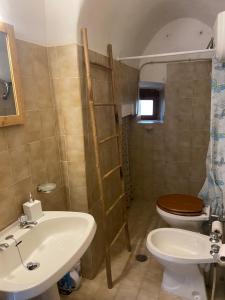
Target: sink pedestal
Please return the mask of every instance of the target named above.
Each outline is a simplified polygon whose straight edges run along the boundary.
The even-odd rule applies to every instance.
[[[56,284],[53,286],[45,292],[43,294],[29,300],[60,300],[59,292],[58,291],[57,284]]]
[[[42,294],[36,297],[27,299],[26,297],[26,300],[60,300],[60,296],[58,290],[57,284],[56,284]],[[20,295],[21,296],[19,296],[15,294],[2,295],[0,292],[0,299],[9,300],[15,300],[19,299],[20,300],[24,299],[25,300],[25,298]]]

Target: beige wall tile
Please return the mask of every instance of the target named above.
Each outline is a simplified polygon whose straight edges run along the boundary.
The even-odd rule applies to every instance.
[[[68,162],[61,162],[61,168],[63,176],[64,183],[65,187],[69,190],[69,175],[68,166]],[[67,200],[69,200],[68,198]],[[69,198],[69,195],[68,196]]]
[[[13,182],[17,182],[22,180],[28,177],[30,177],[30,169],[28,157],[28,146],[22,146],[22,147],[15,149],[17,150],[10,151],[10,157],[12,166],[12,170]]]
[[[38,93],[36,83],[36,81],[34,77],[30,75],[31,76],[21,76],[22,81],[23,95],[24,104],[25,110],[37,110],[38,108],[38,96],[37,98]]]
[[[66,77],[64,78],[57,78],[53,80],[54,91],[55,95],[55,99],[58,106],[59,107],[71,107],[76,106],[80,107],[81,105],[80,83],[80,78],[72,78]]]
[[[71,135],[67,135],[66,138],[67,156],[68,161],[73,162],[80,163],[85,162],[84,151],[84,138],[83,136]]]
[[[78,62],[77,49],[77,45],[73,45],[61,46],[57,47],[57,62],[60,75],[60,77],[78,77],[80,76],[78,68]]]
[[[69,182],[72,182],[74,185],[79,186],[85,186],[86,184],[85,167],[85,165],[81,162],[80,164],[71,162],[70,163],[69,161],[68,166]]]
[[[20,211],[16,202],[15,204],[14,194],[12,188],[6,188],[6,187],[0,189],[0,208],[1,206],[0,213],[0,229],[2,229],[13,222],[14,221],[15,221],[18,216],[20,212]]]
[[[14,199],[15,197],[16,204],[19,209],[21,212],[22,214],[22,204],[27,201],[29,200],[29,195],[30,193],[34,194],[35,190],[33,188],[31,177],[29,177],[25,179],[21,181],[20,181],[13,185]]]
[[[57,119],[58,125],[59,135],[64,136],[66,133],[65,128],[64,115],[62,109],[57,108],[56,113],[57,111]]]
[[[65,129],[65,133],[68,135],[82,135],[83,131],[82,109],[79,107],[69,107],[67,108],[63,108],[62,111],[64,122]],[[74,125],[74,123],[75,119],[76,121]]]
[[[57,49],[57,47],[48,47],[47,50],[49,66],[49,70],[52,78],[60,77],[60,70],[58,62]]]
[[[44,151],[44,155],[45,163],[47,170],[48,178],[49,182],[54,182],[58,184],[56,185],[61,185],[62,181],[61,176],[60,163],[59,150],[59,146],[55,137],[51,137],[44,140],[43,139]]]
[[[205,162],[207,153],[207,148],[209,147],[203,146],[199,147],[195,147],[193,146],[191,150],[191,158],[192,162],[198,163],[201,164]]]
[[[43,147],[44,147],[43,143],[41,141],[37,141],[28,144],[30,155],[30,161],[31,165],[34,170],[40,168],[38,169],[42,169],[45,167],[44,158],[44,151]]]
[[[0,152],[8,149],[6,134],[6,132],[3,128],[0,132]]]
[[[86,185],[84,186],[77,186],[74,184],[70,184],[69,193],[70,191],[70,210],[75,211],[87,212],[89,211],[88,207],[87,196],[87,190]]]
[[[35,192],[38,186],[39,185],[44,183],[49,182],[48,174],[47,169],[47,167],[46,167],[42,169],[38,168],[39,169],[32,169],[32,178],[33,190],[34,188]],[[62,200],[63,202],[63,199]]]
[[[33,53],[34,45],[25,41],[17,40],[17,46],[20,69],[23,77],[24,76],[32,76],[33,74]]]
[[[0,172],[0,186],[1,188],[5,188],[9,186],[13,183],[12,172],[12,162],[8,151],[2,151],[4,152],[0,152],[0,167],[1,165]]]
[[[51,108],[53,106],[51,93],[50,86],[50,82],[48,77],[41,77],[37,76],[35,77],[37,92],[36,96],[37,100],[38,108],[41,109]]]
[[[1,128],[0,131],[3,132],[5,131],[5,136],[7,143],[8,147],[14,149],[22,146],[26,144],[26,131],[24,125],[20,125],[18,126],[11,126],[4,129]]]
[[[59,149],[60,153],[60,159],[61,161],[65,161],[69,160],[67,158],[67,152],[66,137],[65,135],[62,135],[58,136]]]
[[[189,186],[190,186],[189,189],[191,195],[197,196],[201,189],[204,183],[205,179],[201,180],[193,181],[190,181]]]
[[[36,141],[41,139],[42,132],[42,128],[40,112],[38,111],[28,111],[30,112],[26,112],[26,125],[25,123],[26,129],[26,138],[27,142],[31,142]]]
[[[66,198],[66,194],[65,187],[57,187],[53,192],[49,194],[39,193],[37,194],[38,200],[39,198],[42,202],[43,211],[44,210],[49,210],[64,211],[68,210],[67,203],[66,201],[62,201],[61,199],[65,199]]]
[[[51,108],[49,109],[41,110],[40,113],[42,128],[42,137],[47,138],[45,137],[50,137],[55,136],[56,132],[57,132],[58,126],[56,118],[56,110],[55,110]]]
[[[34,76],[42,77],[47,78],[49,77],[49,71],[48,62],[47,51],[46,47],[43,47],[38,45],[34,45],[33,48],[33,72]]]
[[[200,131],[193,132],[191,139],[192,141],[192,146],[194,147],[199,146],[203,146],[207,147],[209,143],[209,130],[198,130]]]

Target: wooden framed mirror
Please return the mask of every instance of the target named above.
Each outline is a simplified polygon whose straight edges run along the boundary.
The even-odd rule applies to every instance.
[[[19,70],[16,45],[13,26],[5,23],[0,22],[0,127],[8,126],[13,125],[22,124],[24,120],[23,113],[21,82]]]

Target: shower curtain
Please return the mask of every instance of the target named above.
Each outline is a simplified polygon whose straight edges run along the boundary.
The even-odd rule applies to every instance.
[[[224,215],[225,200],[225,64],[218,61],[214,58],[212,62],[212,85],[211,108],[210,140],[208,150],[206,161],[207,176],[204,184],[199,194],[199,197],[204,200],[205,204],[211,206],[212,215],[213,214],[220,216]]]

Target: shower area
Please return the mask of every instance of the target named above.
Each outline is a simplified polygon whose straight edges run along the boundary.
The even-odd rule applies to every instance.
[[[188,194],[197,196],[202,187],[206,176],[205,163],[209,139],[211,91],[211,60],[187,62],[171,62],[163,65],[166,70],[166,78],[164,94],[164,115],[162,121],[140,122],[136,115],[136,107],[139,99],[138,90],[140,76],[139,69],[114,60],[115,76],[115,99],[119,109],[119,119],[121,135],[121,151],[126,199],[126,205],[129,215],[131,210],[132,219],[136,217],[134,207],[139,207],[137,211],[140,215],[140,208],[149,210],[149,223],[156,218],[156,201],[159,196],[166,194]],[[85,255],[83,262],[83,274],[89,278],[93,278],[97,273],[103,261],[104,255],[104,238],[101,202],[99,200],[99,190],[95,162],[93,158],[93,139],[88,104],[84,84],[82,95],[83,114],[85,141],[85,158],[87,185],[87,201],[88,209],[94,217],[98,225],[98,229],[92,245]],[[110,79],[100,67],[94,65],[91,69],[93,84],[94,101],[99,102],[111,98]],[[113,128],[110,128],[110,121],[113,116],[108,109],[104,114],[98,109],[96,116],[97,129],[101,132],[113,132]],[[108,221],[108,226],[111,237],[115,236],[122,221],[121,216],[122,209],[119,205]],[[116,173],[111,182],[108,182],[106,191],[107,199],[117,196],[119,182]],[[104,165],[110,167],[114,162],[114,147],[112,143],[101,156],[104,161]],[[89,50],[90,59],[94,62],[107,65],[109,58]],[[121,249],[126,248],[125,240],[121,238],[114,245],[116,256],[120,253]],[[145,221],[140,223],[146,231],[148,220],[144,217]]]
[[[194,195],[198,195],[204,182],[206,173],[205,166],[205,162],[209,140],[210,118],[211,90],[211,61],[196,61],[192,62],[168,63],[166,67],[165,98],[165,110],[164,117],[162,122],[149,122],[149,124],[144,124],[140,123],[133,117],[130,123],[130,166],[134,198],[137,199],[152,202],[152,209],[155,210],[155,202],[160,195],[177,193]]]

